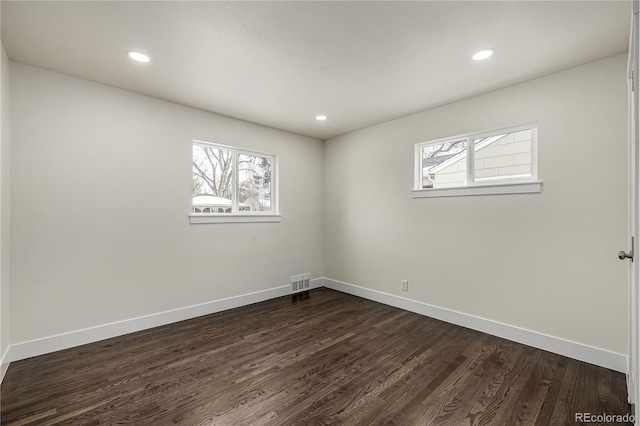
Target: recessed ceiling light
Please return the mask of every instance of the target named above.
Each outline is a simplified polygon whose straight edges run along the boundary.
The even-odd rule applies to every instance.
[[[328,117],[325,115],[318,115],[314,118],[319,121],[323,121],[327,120]]]
[[[137,51],[131,50],[130,50],[126,52],[126,53],[129,58],[135,61],[143,63],[146,63],[150,62],[150,57],[143,53]]]
[[[487,59],[493,55],[495,51],[492,49],[485,49],[479,51],[475,53],[472,57],[473,60],[479,61]]]

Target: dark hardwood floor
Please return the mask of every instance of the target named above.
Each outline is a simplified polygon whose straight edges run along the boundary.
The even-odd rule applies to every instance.
[[[300,425],[574,425],[574,412],[629,414],[624,375],[609,370],[328,289],[318,289],[302,300],[286,297],[12,363],[1,386],[1,425],[249,425],[253,426]]]

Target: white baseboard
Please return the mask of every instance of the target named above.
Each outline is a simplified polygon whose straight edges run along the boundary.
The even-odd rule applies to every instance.
[[[111,323],[25,342],[10,345],[8,356],[3,360],[12,362],[69,348],[160,326],[197,317],[231,309],[291,294],[289,285],[283,286],[186,307]],[[311,279],[311,289],[323,286],[323,279]],[[3,373],[6,369],[3,361]]]
[[[9,358],[10,346],[9,346],[2,355],[0,359],[0,384],[1,384],[3,380],[7,370],[9,366]]]
[[[326,287],[371,300],[500,337],[621,372],[628,373],[627,356],[556,337],[443,308],[327,278],[311,279],[311,288]],[[10,363],[16,361],[77,346],[197,317],[239,307],[291,294],[289,285],[265,290],[126,320],[10,345],[0,360],[0,384]]]
[[[420,314],[482,332],[541,349],[620,372],[627,373],[628,368],[626,355],[609,351],[557,337],[482,318],[382,292],[331,279],[324,277],[323,282],[325,287]]]
[[[633,375],[629,372],[630,370],[629,365],[627,371],[626,376],[626,380],[628,396],[628,402],[633,405],[637,405],[636,403],[636,399],[635,395],[636,393],[635,389],[636,389],[635,379]]]

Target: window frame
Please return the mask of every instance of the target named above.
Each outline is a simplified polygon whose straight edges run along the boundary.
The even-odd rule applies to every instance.
[[[212,223],[235,223],[258,222],[280,222],[281,216],[279,210],[279,156],[275,154],[241,148],[233,146],[194,139],[191,145],[192,159],[194,145],[202,145],[230,151],[232,156],[232,213],[193,213],[193,201],[192,201],[189,215],[191,224]],[[241,155],[256,156],[270,159],[271,163],[271,169],[270,198],[271,210],[267,212],[263,211],[242,211],[238,210],[239,199],[238,164],[238,157]]]
[[[526,124],[506,127],[469,133],[417,143],[414,149],[414,184],[412,192],[413,198],[425,198],[458,196],[527,193],[541,193],[542,185],[538,173],[538,124],[534,122]],[[492,179],[477,181],[475,177],[475,147],[474,140],[505,134],[518,132],[524,130],[531,130],[531,176],[525,177],[512,177]],[[462,186],[439,188],[423,188],[423,168],[422,149],[426,146],[461,140],[466,139],[466,184]]]

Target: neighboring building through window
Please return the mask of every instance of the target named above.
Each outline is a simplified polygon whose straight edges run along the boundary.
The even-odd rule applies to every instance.
[[[507,184],[536,181],[537,177],[537,125],[529,125],[462,136],[417,144],[416,149],[416,181],[415,190],[454,188]]]
[[[234,215],[277,214],[276,209],[277,205],[275,197],[277,185],[275,172],[276,160],[275,155],[254,152],[232,147],[198,141],[194,141],[193,146],[192,169],[192,214],[199,215]]]

